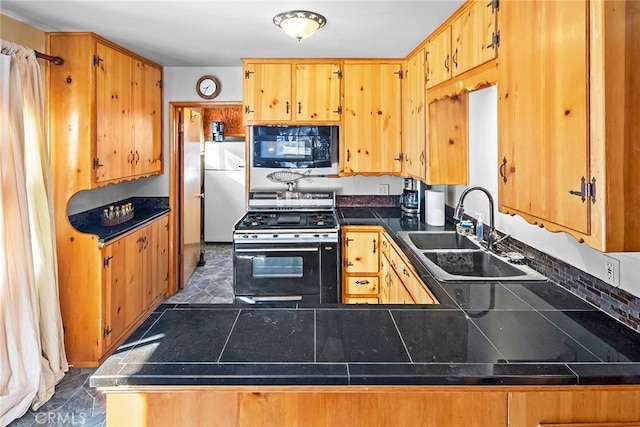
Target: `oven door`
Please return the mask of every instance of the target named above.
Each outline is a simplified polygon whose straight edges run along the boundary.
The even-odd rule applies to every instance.
[[[320,244],[298,244],[267,243],[263,244],[234,244],[234,291],[236,297],[251,297],[256,301],[301,300],[305,296],[319,296],[320,288]]]

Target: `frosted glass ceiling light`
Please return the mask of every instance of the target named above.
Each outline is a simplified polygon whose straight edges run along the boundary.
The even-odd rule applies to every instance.
[[[323,16],[314,12],[299,10],[295,10],[277,14],[273,19],[274,24],[278,26],[289,35],[295,38],[299,41],[310,36],[315,33],[315,31],[324,26],[326,22],[326,18]]]

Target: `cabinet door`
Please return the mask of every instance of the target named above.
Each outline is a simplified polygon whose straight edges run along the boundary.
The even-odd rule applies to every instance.
[[[96,170],[96,182],[103,182],[133,175],[132,161],[135,156],[133,133],[133,121],[131,111],[131,73],[132,61],[130,57],[101,43],[97,43],[97,54],[100,62],[96,68],[96,142],[95,157],[98,164]]]
[[[156,222],[156,226],[152,243],[153,250],[153,254],[150,254],[151,262],[155,276],[152,282],[152,299],[150,303],[155,302],[158,298],[162,298],[168,292],[169,268],[169,260],[168,256],[169,242],[169,218],[168,215]]]
[[[471,3],[463,13],[452,22],[451,29],[451,55],[452,76],[456,76],[465,72],[483,63],[495,58],[496,52],[492,42],[495,33],[496,17],[493,7],[483,0]]]
[[[443,82],[451,77],[451,59],[450,55],[451,43],[451,27],[447,26],[445,29],[433,37],[427,44],[427,65],[428,69],[427,73],[428,77],[427,84],[427,88],[435,86]]]
[[[345,272],[350,274],[355,273],[378,273],[379,269],[379,233],[375,231],[345,231],[343,235],[343,242],[345,266]]]
[[[592,390],[585,390],[550,392],[511,392],[509,398],[508,425],[515,427],[543,426],[554,427],[630,427],[640,425],[640,393],[637,389],[617,390],[608,390],[592,386]]]
[[[133,163],[135,175],[146,175],[158,172],[162,170],[161,103],[162,96],[161,91],[161,70],[139,61],[133,61],[132,109],[133,113],[135,146]]]
[[[403,81],[403,105],[402,120],[403,124],[402,135],[403,157],[403,175],[409,175],[424,180],[425,176],[426,111],[425,106],[426,91],[425,84],[425,50],[419,50],[406,62],[405,75]]]
[[[380,278],[381,282],[380,287],[380,295],[379,299],[381,304],[386,304],[390,303],[390,276],[392,269],[388,257],[383,253],[380,259]]]
[[[105,317],[104,324],[105,329],[104,333],[105,347],[118,340],[127,329],[131,325],[137,320],[143,310],[143,302],[142,279],[145,275],[143,258],[145,229],[133,233],[128,236],[108,245],[103,248],[103,256],[106,261],[104,276],[105,281],[104,288],[105,305],[104,310]]]
[[[399,174],[401,170],[401,91],[401,64],[357,63],[359,64],[345,64],[344,80],[344,95],[345,101],[344,116],[344,130],[342,140],[344,146],[340,160],[342,172],[346,174],[371,173]]]
[[[588,233],[589,202],[584,203],[581,198],[570,194],[569,190],[579,190],[582,176],[589,180],[589,149],[587,112],[588,98],[588,18],[586,1],[565,2],[502,2],[500,11],[501,33],[500,56],[508,59],[499,63],[498,108],[499,155],[500,170],[499,187],[499,203],[503,212],[522,213],[532,222],[544,223],[549,222],[583,233]]]
[[[295,66],[295,84],[296,102],[294,106],[295,116],[297,121],[339,121],[341,116],[340,111],[340,83],[341,69],[339,64],[321,64],[297,63]]]
[[[459,95],[442,99],[429,104],[429,135],[427,143],[427,157],[426,182],[431,185],[466,185],[468,180],[468,92],[465,91]]]
[[[292,72],[290,63],[247,63],[244,69],[244,104],[246,121],[292,121]]]

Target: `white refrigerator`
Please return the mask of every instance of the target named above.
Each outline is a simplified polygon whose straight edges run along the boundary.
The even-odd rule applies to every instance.
[[[204,164],[204,242],[232,242],[233,226],[245,212],[245,142],[213,142],[207,141],[205,143]]]

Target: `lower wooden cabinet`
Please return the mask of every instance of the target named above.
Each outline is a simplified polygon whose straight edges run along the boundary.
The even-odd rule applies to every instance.
[[[342,228],[343,251],[342,288],[342,302],[348,304],[356,303],[407,304],[431,304],[438,302],[424,284],[402,252],[395,244],[390,236],[379,226],[347,226]]]
[[[342,303],[378,303],[380,258],[380,226],[345,226],[341,228],[342,250]]]
[[[102,247],[103,262],[103,327],[102,331],[103,349],[107,349],[120,340],[131,328],[152,307],[167,293],[168,284],[168,214],[160,219]]]
[[[400,426],[445,427],[637,427],[640,423],[640,392],[637,386],[600,387],[596,386],[492,386],[367,386],[288,386],[226,386],[222,387],[128,386],[125,391],[115,387],[105,389],[108,425],[120,426],[139,425],[199,425],[233,427],[258,426],[340,426],[351,425],[366,426],[393,427]],[[216,408],[216,417],[211,416],[211,407]]]
[[[622,389],[599,389],[594,387],[590,389],[585,388],[574,391],[527,391],[509,393],[509,427],[515,427],[628,427],[640,425],[640,392],[637,387]]]
[[[59,291],[65,338],[65,347],[69,363],[77,367],[94,367],[99,365],[109,354],[164,298],[168,289],[169,247],[169,215],[166,214],[137,229],[102,245],[97,240],[97,236],[70,231],[73,235],[64,250],[58,249]]]

